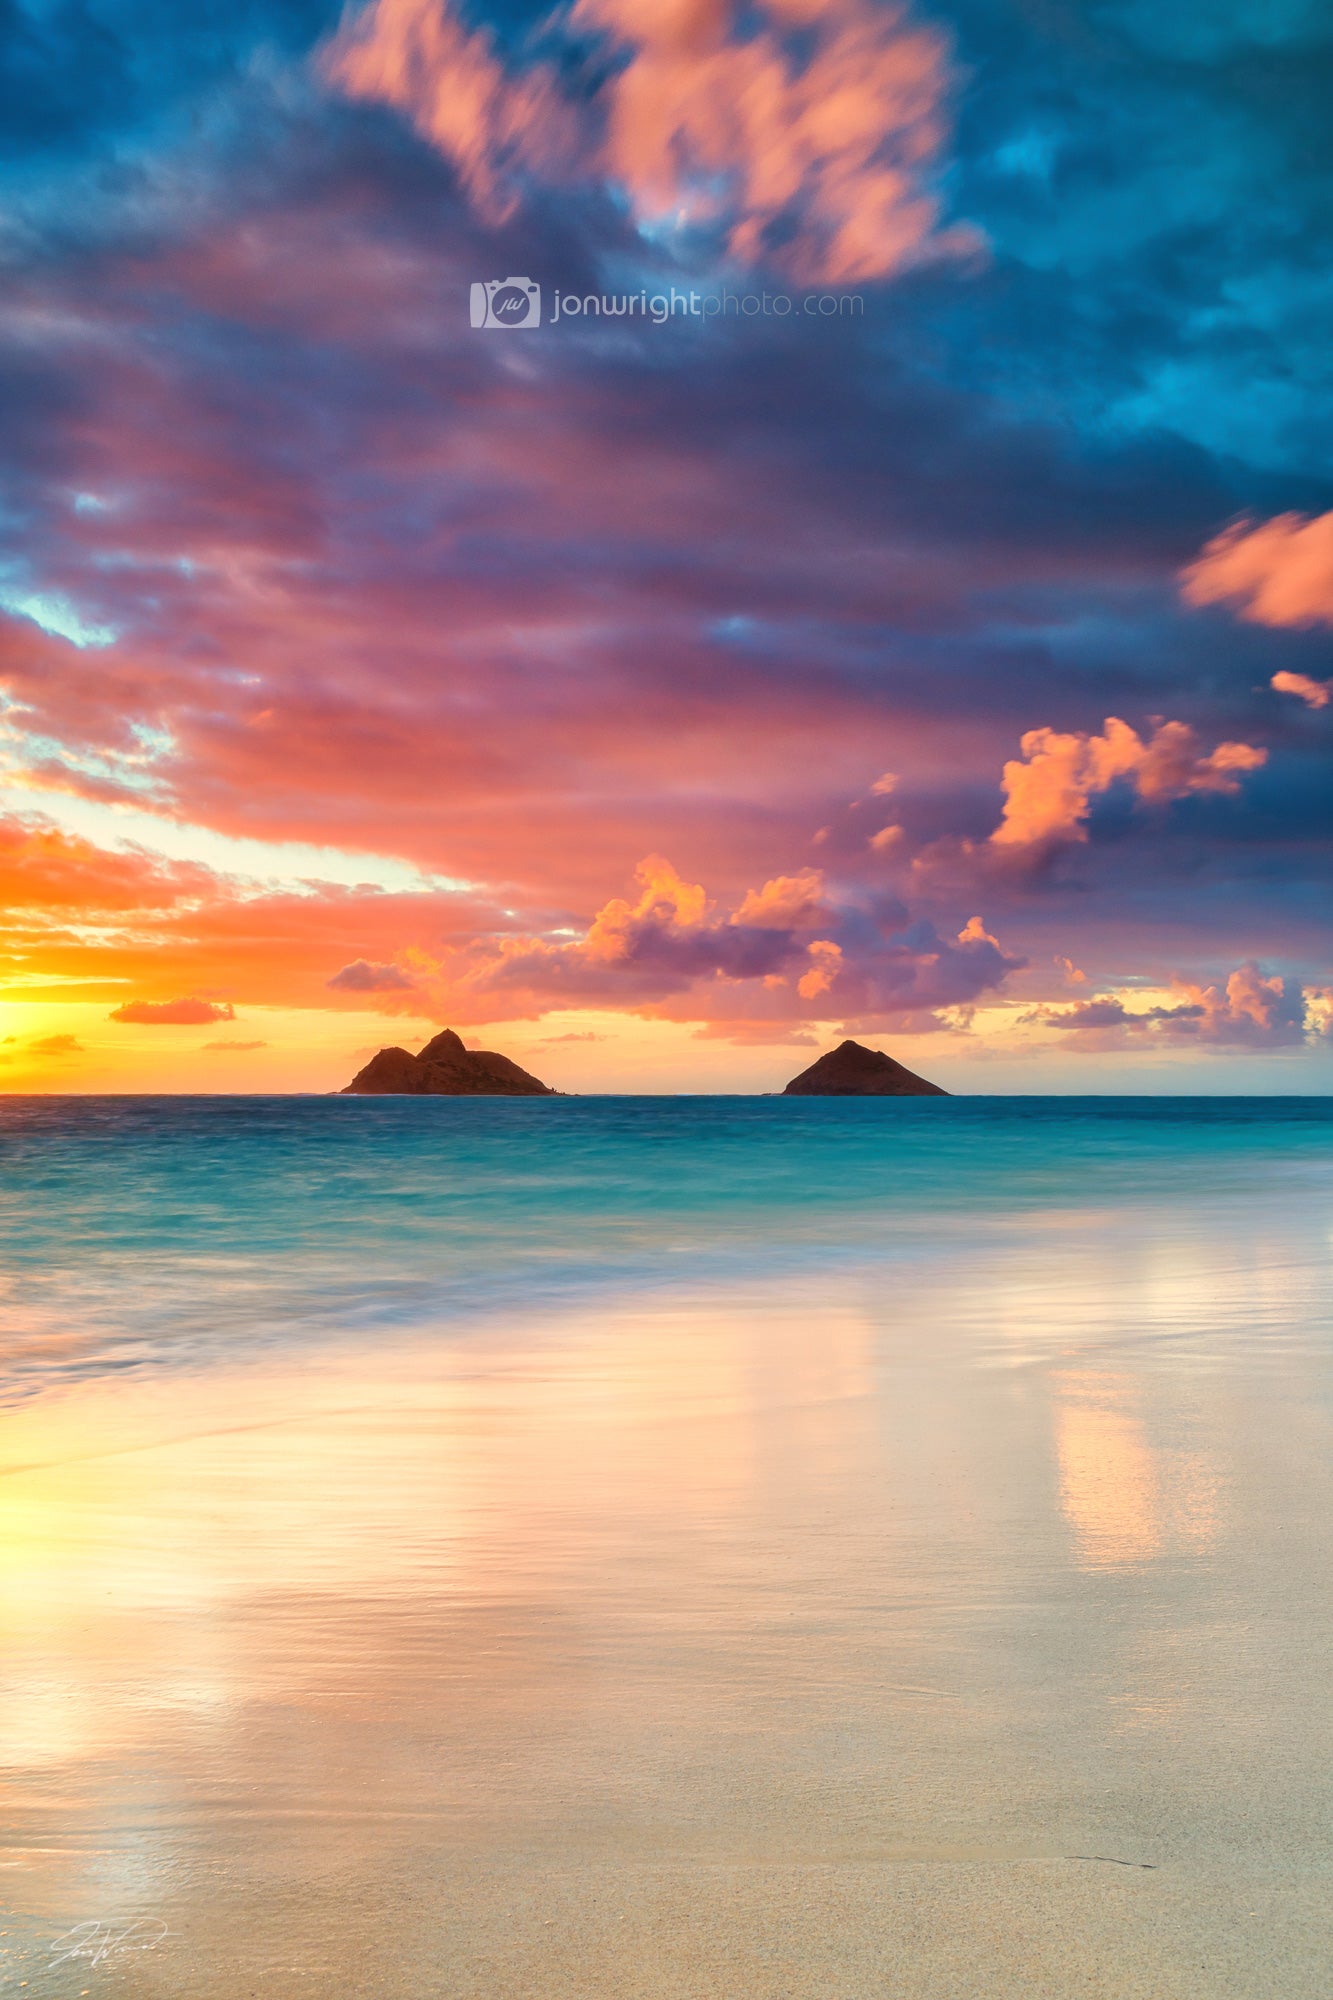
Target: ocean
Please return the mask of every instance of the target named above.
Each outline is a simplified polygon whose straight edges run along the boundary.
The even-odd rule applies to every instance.
[[[6,1978],[37,1993],[221,1997],[260,1991],[705,2000],[958,2000],[974,1995],[1322,1996],[1327,1990],[1333,1503],[1333,1099],[11,1098],[0,1100],[4,1645],[0,1695]]]

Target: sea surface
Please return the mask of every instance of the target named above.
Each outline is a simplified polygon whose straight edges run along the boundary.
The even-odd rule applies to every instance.
[[[1333,1609],[1333,1099],[522,1099],[0,1098],[0,1991],[212,2000],[251,1993],[552,2000],[965,2000],[977,1996],[1297,2000],[1330,1992]]]

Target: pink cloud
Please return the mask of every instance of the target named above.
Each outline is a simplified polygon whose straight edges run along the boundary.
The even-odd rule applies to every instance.
[[[480,213],[493,224],[504,221],[517,205],[519,182],[524,171],[569,172],[576,146],[577,119],[550,69],[537,66],[520,73],[506,71],[484,30],[468,31],[443,0],[375,0],[348,22],[324,52],[324,73],[350,96],[386,103],[404,112],[420,132],[453,162]]]
[[[1230,604],[1243,619],[1275,627],[1297,627],[1333,623],[1333,513],[1313,517],[1288,512],[1258,524],[1245,519],[1229,527],[1207,544],[1200,558],[1182,572],[1181,583],[1184,599],[1195,607],[1217,602]]]
[[[902,844],[905,836],[903,827],[897,823],[887,825],[870,836],[868,843],[871,850],[877,854],[884,855],[891,853]]]
[[[1080,1038],[1080,1044],[1107,1049],[1149,1042],[1259,1048],[1300,1045],[1317,1022],[1319,994],[1279,975],[1267,975],[1251,960],[1233,971],[1225,981],[1207,984],[1183,978],[1173,980],[1169,1004],[1133,1009],[1116,996],[1095,997],[1068,1007],[1040,1007],[1029,1019]]]
[[[698,545],[727,545],[731,574],[702,586],[759,595],[770,588],[772,548],[794,540],[786,514],[805,505],[771,493],[741,465],[720,471],[705,447],[648,438],[630,455],[588,418],[521,385],[494,384],[450,424],[371,437],[364,454],[388,484],[426,477],[456,491],[478,533],[501,532],[532,557],[515,591],[497,604],[494,580],[460,562],[449,533],[431,545],[429,578],[330,569],[310,531],[308,497],[286,493],[281,473],[247,483],[234,462],[237,441],[201,428],[200,414],[153,379],[116,382],[112,416],[91,441],[128,484],[118,514],[79,516],[73,526],[91,570],[114,553],[118,576],[141,572],[161,603],[161,615],[93,659],[0,617],[0,678],[25,706],[29,775],[56,788],[141,804],[144,770],[116,773],[138,722],[170,738],[151,768],[162,804],[219,830],[363,846],[546,902],[590,908],[606,880],[660,842],[691,863],[757,871],[767,858],[756,819],[737,799],[735,736],[719,723],[719,705],[745,717],[745,788],[777,798],[794,828],[828,784],[855,783],[864,768],[858,701],[850,690],[765,686],[762,703],[750,700],[744,661],[730,661],[724,689],[693,610],[630,577],[599,593],[595,617],[567,567],[548,564],[552,493],[585,534],[612,551],[652,546],[695,575]],[[803,520],[782,586],[823,590],[855,568],[845,549],[825,550]],[[906,755],[936,724],[911,722],[894,733]],[[245,675],[214,676],[206,660],[245,661]],[[679,787],[680,757],[688,759],[699,789],[687,799]],[[391,699],[377,665],[389,645],[395,662]],[[198,655],[177,642],[183,626],[204,635]]]
[[[714,233],[733,257],[756,262],[781,234],[780,261],[801,281],[849,282],[883,276],[924,255],[964,248],[962,236],[936,232],[937,208],[926,181],[944,140],[943,106],[950,80],[945,42],[935,29],[909,23],[902,9],[861,0],[759,0],[748,20],[725,0],[580,0],[568,16],[549,15],[546,31],[602,36],[613,58],[592,98],[575,101],[552,64],[507,65],[483,30],[468,31],[444,0],[371,0],[323,52],[324,73],[348,95],[393,105],[453,163],[477,208],[494,223],[516,208],[525,179],[606,181],[624,193],[641,224],[682,223]]]
[[[360,958],[345,965],[325,983],[330,990],[358,993],[405,992],[414,991],[414,982],[394,963],[375,963]]]

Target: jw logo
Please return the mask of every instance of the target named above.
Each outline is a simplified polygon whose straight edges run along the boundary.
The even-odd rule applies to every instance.
[[[526,329],[539,327],[541,323],[541,293],[539,284],[525,277],[509,277],[504,279],[473,282],[470,289],[470,323],[473,328],[494,329]]]

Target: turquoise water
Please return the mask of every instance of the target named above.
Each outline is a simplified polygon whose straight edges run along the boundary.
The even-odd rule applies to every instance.
[[[343,1336],[379,1323],[432,1325],[643,1284],[689,1285],[868,1261],[956,1257],[1064,1216],[1144,1216],[1179,1233],[1216,1232],[1221,1247],[1265,1217],[1287,1228],[1322,1227],[1333,1185],[1333,1099],[952,1099],[897,1102],[653,1097],[529,1101],[45,1097],[0,1099],[0,1271],[5,1287],[4,1391],[22,1394],[59,1375],[235,1355],[249,1348]]]

